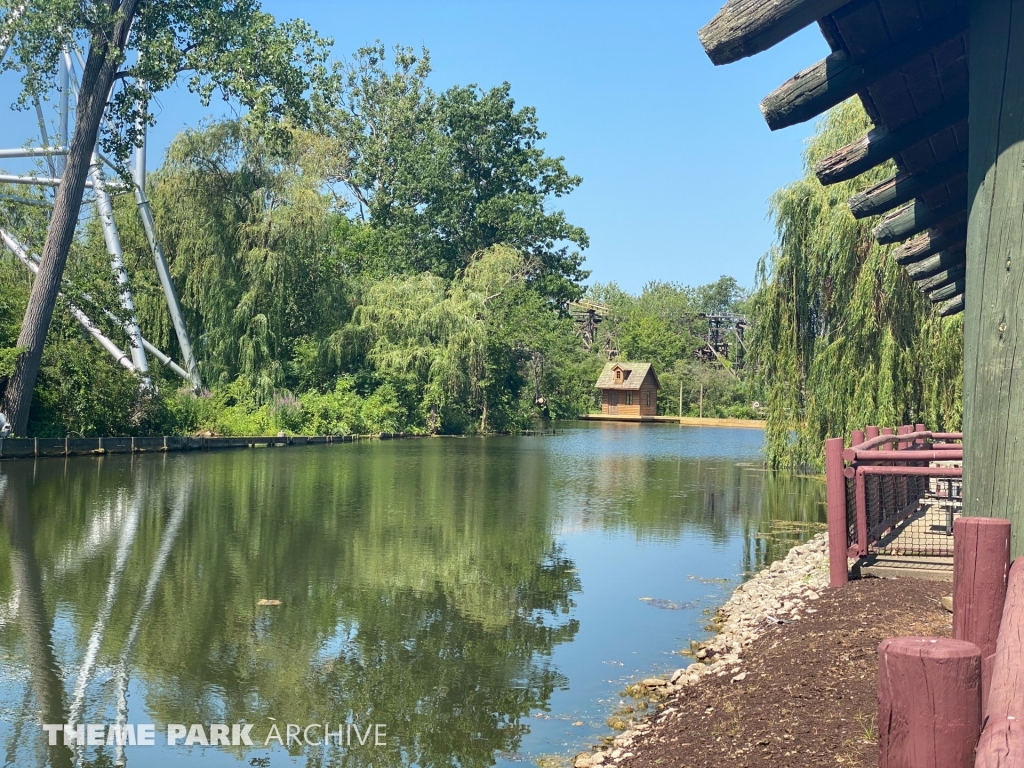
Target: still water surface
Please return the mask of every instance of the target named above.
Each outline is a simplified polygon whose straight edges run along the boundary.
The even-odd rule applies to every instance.
[[[610,731],[605,724],[627,682],[689,663],[675,652],[704,635],[708,614],[747,573],[765,566],[823,521],[823,484],[811,479],[774,476],[761,470],[761,431],[583,423],[549,436],[386,441],[286,449],[0,463],[0,749],[6,766],[167,766],[506,766],[572,755]],[[332,731],[347,722],[384,725],[385,744],[343,748],[262,746],[271,725],[328,723]],[[154,723],[157,746],[48,747],[40,723]],[[253,723],[253,747],[166,746],[166,724]]]

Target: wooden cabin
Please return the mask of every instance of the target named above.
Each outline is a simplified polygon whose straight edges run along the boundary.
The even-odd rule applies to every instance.
[[[652,365],[647,363],[608,362],[594,386],[602,391],[602,414],[626,416],[655,416],[657,411],[657,393],[660,388],[660,384]]]

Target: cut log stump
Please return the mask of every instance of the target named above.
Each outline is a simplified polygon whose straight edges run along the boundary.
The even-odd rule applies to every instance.
[[[976,645],[960,640],[925,637],[902,637],[883,640],[879,648],[878,716],[879,744],[879,768],[973,768],[975,751],[981,728],[981,651]]]
[[[965,517],[954,521],[953,638],[977,644],[982,653],[982,706],[985,710],[992,673],[992,667],[1006,593],[1010,561],[1010,540],[1011,524],[1007,519],[993,518]]]

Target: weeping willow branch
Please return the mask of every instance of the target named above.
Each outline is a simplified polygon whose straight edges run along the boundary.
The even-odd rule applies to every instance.
[[[959,318],[940,319],[890,256],[891,247],[878,245],[870,234],[874,219],[854,220],[846,203],[850,196],[893,174],[893,168],[885,164],[849,182],[823,187],[811,171],[818,160],[864,133],[871,126],[859,102],[852,99],[827,113],[805,151],[803,178],[775,192],[769,204],[776,228],[777,243],[758,265],[756,292],[752,302],[753,329],[751,348],[767,411],[766,454],[772,467],[821,466],[823,440],[869,424],[888,425],[922,422],[935,429],[954,429],[960,426],[962,378],[962,324]]]

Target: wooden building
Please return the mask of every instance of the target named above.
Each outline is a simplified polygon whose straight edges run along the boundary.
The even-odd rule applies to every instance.
[[[1024,220],[1021,214],[1024,167],[1024,0],[729,0],[698,35],[713,64],[725,64],[762,52],[804,27],[816,24],[833,52],[793,77],[762,100],[761,111],[772,130],[812,119],[847,98],[858,97],[876,127],[818,163],[815,173],[823,185],[850,179],[883,162],[894,161],[895,175],[854,195],[849,202],[854,217],[880,216],[873,233],[880,243],[900,243],[890,253],[944,316],[964,313],[964,515],[1005,517],[1013,521],[1012,550],[1014,557],[1024,554],[1024,472],[1024,441],[1018,438],[1024,431],[1024,357],[1014,353],[1024,339]]]
[[[602,414],[626,416],[654,416],[657,412],[657,393],[660,388],[660,383],[651,363],[638,363],[608,362],[594,386],[602,391]]]

